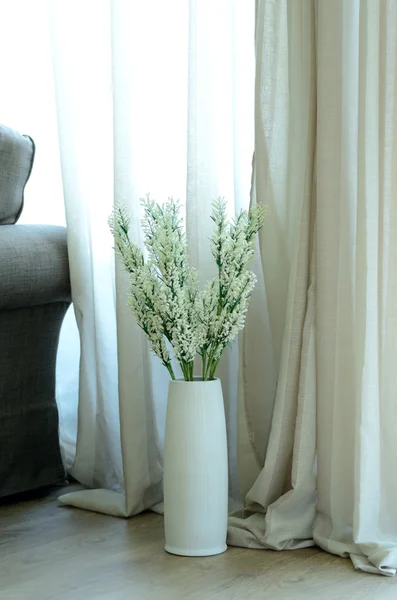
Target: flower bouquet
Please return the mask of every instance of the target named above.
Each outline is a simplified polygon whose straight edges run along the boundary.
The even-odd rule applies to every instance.
[[[160,359],[169,372],[172,380],[176,379],[170,352],[170,346],[182,372],[185,381],[193,381],[196,357],[201,357],[202,381],[214,379],[223,350],[232,343],[239,331],[243,329],[250,296],[257,278],[248,266],[254,253],[254,237],[262,226],[266,210],[261,204],[248,211],[241,211],[229,224],[225,199],[220,198],[214,202],[211,218],[215,225],[211,241],[212,254],[218,269],[217,277],[208,281],[203,290],[199,290],[196,270],[189,265],[188,243],[180,215],[180,205],[171,198],[163,206],[148,197],[142,201],[144,211],[143,228],[147,259],[137,244],[132,241],[129,235],[130,220],[126,210],[120,207],[116,208],[109,222],[115,240],[116,248],[130,277],[129,303],[138,324],[147,335],[151,349]]]

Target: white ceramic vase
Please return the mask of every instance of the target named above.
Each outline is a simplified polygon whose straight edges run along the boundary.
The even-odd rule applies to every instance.
[[[164,510],[166,551],[173,554],[188,556],[207,556],[223,553],[227,548],[226,544],[228,509],[228,469],[226,427],[221,383],[219,379],[211,381],[202,381],[197,378],[194,382],[179,381],[170,381],[168,398],[165,441],[164,468]]]

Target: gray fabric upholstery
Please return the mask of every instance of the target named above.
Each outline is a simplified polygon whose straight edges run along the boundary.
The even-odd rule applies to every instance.
[[[65,302],[56,302],[51,304],[0,312],[0,331],[1,335],[0,354],[0,497],[66,481],[65,473],[61,458],[58,435],[58,413],[55,398],[55,364],[58,341],[61,324],[69,303]]]
[[[33,141],[0,125],[0,497],[64,481],[65,475],[60,453],[58,430],[58,414],[55,396],[55,371],[58,340],[63,317],[71,302],[66,233],[65,228],[52,226],[14,225],[23,207],[23,192],[33,164],[34,146]]]
[[[32,306],[53,302],[70,301],[70,290],[66,235],[66,231],[64,227],[32,225],[12,225],[0,227],[0,272],[1,276],[0,293],[0,310]]]
[[[16,223],[22,211],[23,205],[24,189],[31,172],[34,158],[34,143],[28,136],[24,136],[15,131],[0,124],[0,225]]]

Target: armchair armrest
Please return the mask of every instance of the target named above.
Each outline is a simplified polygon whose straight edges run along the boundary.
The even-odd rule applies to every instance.
[[[8,225],[0,227],[0,310],[13,309],[64,301],[71,302],[71,297],[67,246],[66,229],[58,226],[30,225]]]

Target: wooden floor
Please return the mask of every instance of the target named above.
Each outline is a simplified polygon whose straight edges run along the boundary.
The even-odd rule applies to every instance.
[[[280,553],[231,548],[223,555],[207,558],[180,558],[166,554],[163,549],[163,517],[150,513],[128,520],[119,519],[59,506],[53,493],[39,498],[25,499],[17,503],[0,503],[0,598],[6,600],[215,600],[255,600],[259,599],[292,600],[397,600],[397,579],[355,572],[349,560],[335,557],[313,548],[300,551]]]

